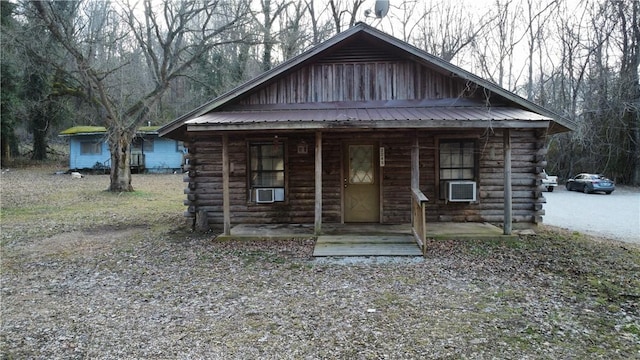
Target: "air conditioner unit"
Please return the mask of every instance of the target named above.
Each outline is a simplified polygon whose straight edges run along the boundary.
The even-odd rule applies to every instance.
[[[256,203],[272,203],[275,201],[274,190],[273,188],[259,188],[261,189],[256,189]]]
[[[448,202],[472,202],[476,201],[476,182],[472,181],[451,181],[446,183],[446,198]]]

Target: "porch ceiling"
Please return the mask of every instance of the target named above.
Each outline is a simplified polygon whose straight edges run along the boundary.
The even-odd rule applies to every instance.
[[[211,112],[186,122],[188,131],[233,130],[287,129],[356,128],[429,128],[452,127],[484,127],[489,126],[501,128],[547,128],[553,119],[524,109],[508,107],[493,107],[475,106],[457,107],[453,106],[441,107],[393,106],[362,107],[355,104],[351,106],[341,104],[333,107],[302,108],[298,105],[287,108],[266,108],[232,111]]]

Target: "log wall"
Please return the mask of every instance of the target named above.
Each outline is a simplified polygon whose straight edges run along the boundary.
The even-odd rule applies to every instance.
[[[489,136],[484,136],[480,133],[477,134],[478,141],[477,154],[479,164],[478,201],[474,203],[447,203],[439,199],[439,193],[435,160],[437,155],[435,143],[429,141],[429,138],[421,138],[420,166],[421,190],[430,200],[427,206],[427,222],[487,222],[501,224],[504,220],[504,168],[503,135],[502,131],[496,131]],[[512,206],[514,223],[540,223],[544,214],[542,206],[545,201],[540,185],[542,169],[546,166],[545,157],[544,138],[545,134],[539,130],[511,130],[512,144]],[[451,137],[447,133],[434,135],[434,139],[439,136]]]
[[[338,223],[342,222],[342,145],[344,141],[373,140],[385,149],[385,166],[380,170],[382,214],[380,222],[392,224],[409,223],[411,202],[411,147],[414,137],[418,136],[420,147],[420,189],[429,199],[427,206],[427,222],[479,222],[502,223],[504,210],[503,139],[501,130],[484,137],[480,131],[454,134],[460,136],[475,137],[478,142],[477,154],[479,167],[478,199],[476,203],[447,203],[439,199],[437,173],[437,139],[448,134],[429,131],[387,131],[323,133],[323,223]],[[247,154],[248,141],[270,139],[274,137],[234,135],[229,137],[231,225],[243,223],[313,223],[315,206],[314,153],[315,133],[290,133],[278,135],[278,141],[286,145],[286,201],[268,204],[251,203],[248,189]],[[189,149],[185,178],[186,216],[194,218],[206,214],[208,226],[217,226],[223,223],[222,196],[222,152],[221,137],[216,135],[193,137],[186,145]],[[513,221],[517,223],[539,223],[544,213],[540,172],[545,166],[544,133],[539,130],[512,130]],[[297,145],[302,141],[309,145],[307,154],[298,154]]]

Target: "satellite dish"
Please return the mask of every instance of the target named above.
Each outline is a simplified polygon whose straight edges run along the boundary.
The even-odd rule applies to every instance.
[[[387,0],[376,0],[374,9],[374,13],[377,18],[382,18],[388,13],[389,9],[389,1]]]

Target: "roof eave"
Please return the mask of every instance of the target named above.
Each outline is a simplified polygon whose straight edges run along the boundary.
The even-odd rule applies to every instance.
[[[83,136],[92,136],[101,135],[101,136],[106,134],[106,131],[101,131],[103,132],[83,132],[67,134],[60,134],[57,136],[62,137]]]
[[[449,128],[454,129],[485,129],[488,127],[502,129],[534,129],[547,129],[553,121],[549,120],[539,120],[535,121],[527,120],[510,120],[506,121],[496,120],[442,120],[416,121],[390,120],[388,121],[290,121],[273,123],[273,122],[250,123],[210,124],[190,124],[186,126],[187,132],[207,132],[230,131],[276,131],[299,130],[343,130],[348,129],[355,130],[360,129],[364,130],[395,129],[445,129]]]

